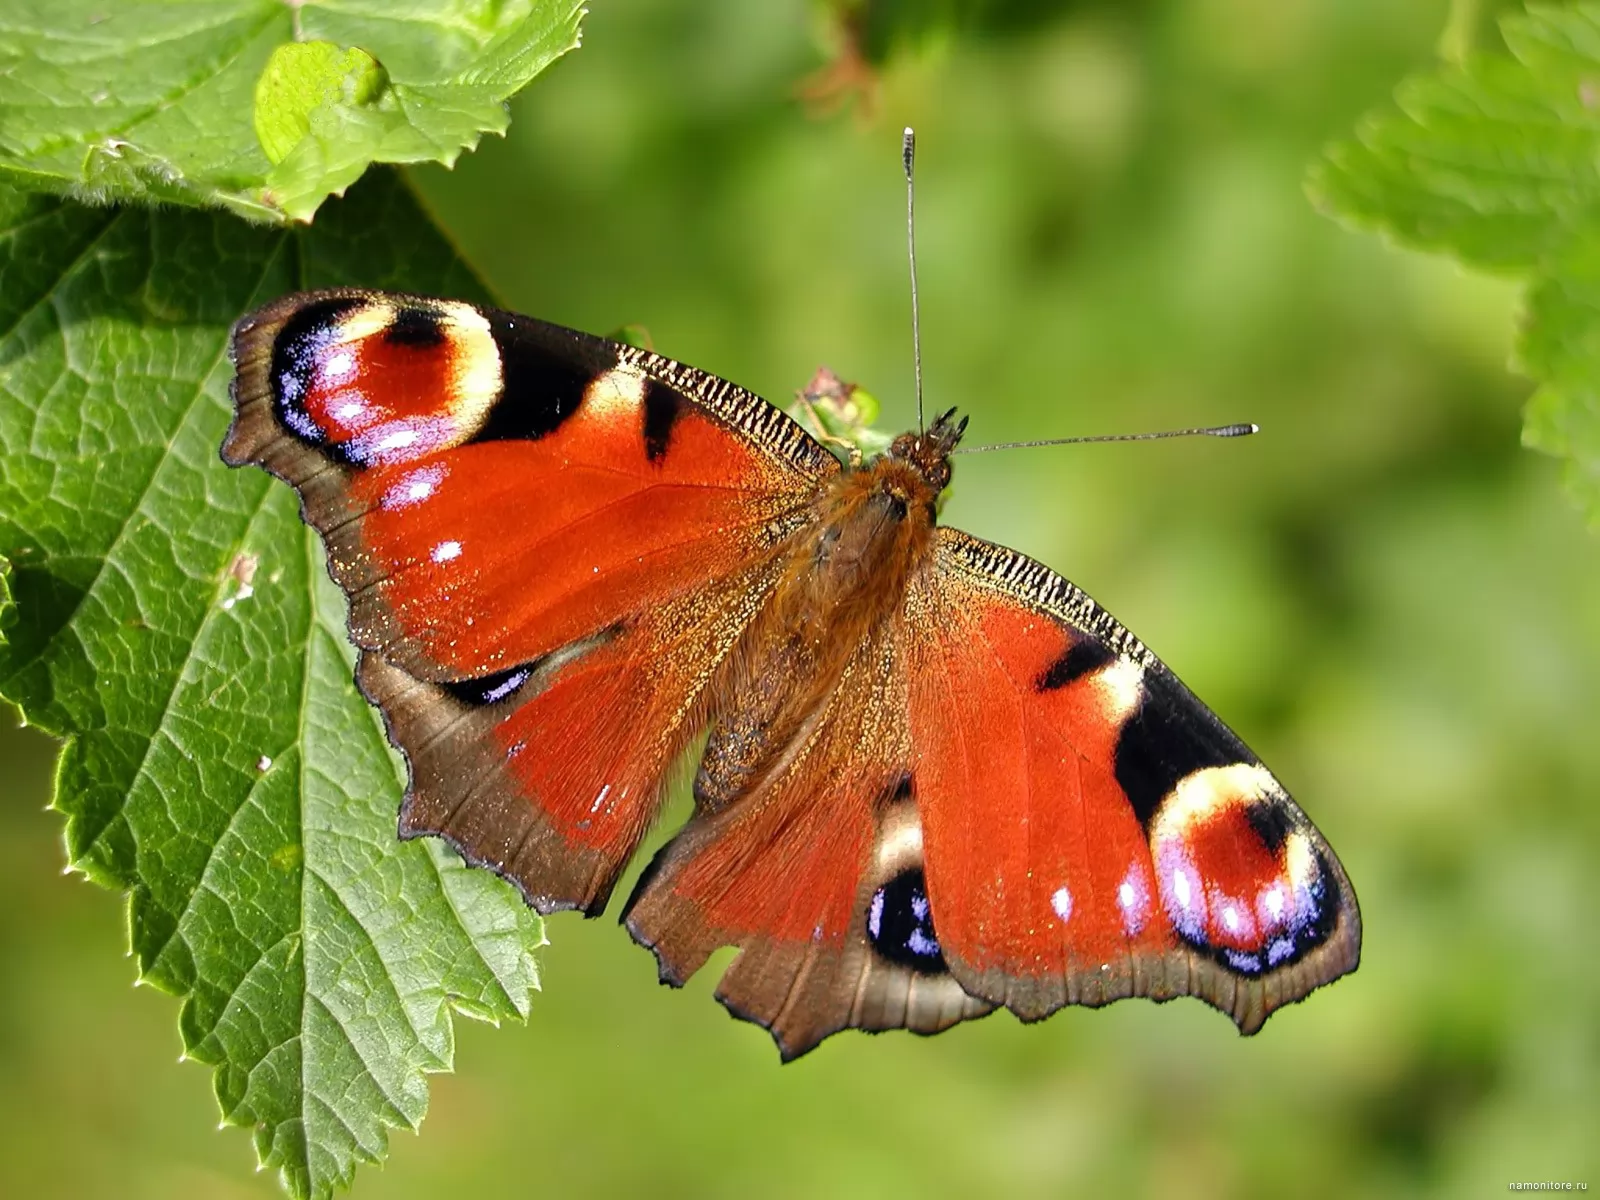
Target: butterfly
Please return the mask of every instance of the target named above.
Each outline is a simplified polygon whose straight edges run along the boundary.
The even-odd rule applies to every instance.
[[[735,384],[650,351],[465,302],[349,288],[286,295],[240,320],[232,335],[234,418],[221,452],[229,465],[256,464],[294,487],[348,603],[358,682],[410,767],[399,836],[435,835],[515,884],[533,907],[598,915],[661,808],[679,762],[694,759],[693,816],[649,864],[622,912],[629,933],[656,955],[662,980],[680,986],[721,946],[739,948],[716,993],[733,1014],[766,1026],[787,1061],[844,1028],[932,1033],[1003,1006],[1028,1022],[1068,1005],[1196,995],[1253,1033],[1273,1011],[1357,966],[1361,917],[1346,872],[1322,836],[1259,759],[1138,640],[1075,585],[1025,555],[937,523],[966,421],[949,412],[870,459],[843,463],[785,413]]]

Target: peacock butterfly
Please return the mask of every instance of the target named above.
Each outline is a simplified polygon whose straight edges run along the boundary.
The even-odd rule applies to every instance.
[[[1230,1014],[1242,1032],[1358,965],[1361,917],[1347,876],[1323,837],[1255,755],[1138,640],[1075,585],[1024,555],[936,523],[965,421],[947,413],[871,458],[842,462],[785,413],[728,381],[640,348],[458,301],[348,288],[288,295],[241,319],[232,335],[234,419],[221,451],[229,465],[257,464],[298,489],[304,520],[324,537],[330,573],[348,596],[359,683],[410,766],[399,835],[434,835],[513,882],[536,909],[599,913],[663,803],[666,781],[702,735],[691,820],[648,866],[622,913],[632,937],[656,953],[662,980],[680,986],[720,946],[740,948],[716,995],[734,1014],[769,1028],[786,1060],[845,1028],[933,1033],[1002,1005],[1029,1022],[1066,1005],[1193,995]]]

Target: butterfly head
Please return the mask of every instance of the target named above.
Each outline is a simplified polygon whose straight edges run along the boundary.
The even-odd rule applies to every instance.
[[[929,428],[922,432],[908,432],[897,437],[889,447],[888,457],[906,462],[914,468],[937,495],[950,483],[952,473],[949,458],[965,432],[969,420],[965,417],[957,418],[955,409],[950,409],[938,417]]]

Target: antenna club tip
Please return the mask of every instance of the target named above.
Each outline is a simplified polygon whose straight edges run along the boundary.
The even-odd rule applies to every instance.
[[[902,157],[903,165],[908,178],[912,173],[915,151],[915,137],[914,130],[910,127],[906,127],[903,134]]]

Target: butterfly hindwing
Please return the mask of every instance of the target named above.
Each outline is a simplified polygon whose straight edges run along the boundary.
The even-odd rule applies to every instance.
[[[635,939],[655,951],[663,980],[680,986],[718,946],[737,946],[740,953],[721,979],[716,995],[734,1014],[768,1027],[786,1060],[800,1055],[837,1030],[906,1028],[929,1034],[991,1011],[992,1005],[963,991],[946,969],[933,936],[922,874],[922,842],[918,808],[909,786],[903,662],[893,651],[891,628],[864,643],[776,769],[729,804],[707,802],[704,764],[696,816],[659,855],[643,877],[623,916]]]
[[[357,679],[366,695],[383,709],[392,741],[407,751],[412,780],[400,814],[401,836],[443,835],[477,865],[487,865],[514,881],[541,912],[568,906],[598,912],[655,815],[672,765],[704,720],[705,682],[748,618],[749,601],[771,586],[771,567],[763,564],[645,612],[623,625],[512,673],[442,685],[414,679],[372,650],[363,653]]]
[[[330,572],[351,599],[351,636],[363,653],[359,679],[414,769],[402,832],[447,834],[468,857],[511,876],[538,907],[600,907],[658,805],[666,768],[695,734],[701,698],[714,670],[772,585],[774,549],[808,517],[808,502],[837,463],[776,408],[728,383],[651,353],[507,313],[458,302],[355,290],[288,295],[238,322],[233,337],[235,419],[222,451],[229,463],[257,462],[298,489],[306,521],[325,537]]]
[[[1355,967],[1361,920],[1348,879],[1321,835],[1257,758],[1139,642],[1073,585],[1021,554],[942,528],[930,571],[908,595],[909,715],[930,902],[939,943],[954,976],[968,992],[1034,1020],[1065,1004],[1099,1005],[1122,997],[1195,995],[1231,1014],[1244,1032],[1257,1030],[1272,1010]]]

